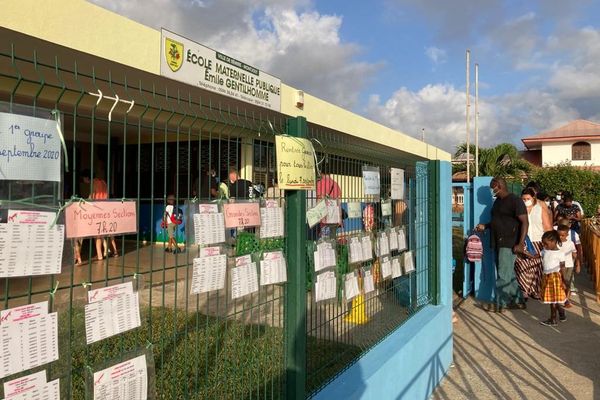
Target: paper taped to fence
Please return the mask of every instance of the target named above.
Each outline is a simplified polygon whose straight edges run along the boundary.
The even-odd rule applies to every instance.
[[[9,180],[45,181],[61,182],[61,140],[57,130],[56,120],[39,118],[16,114],[0,112],[0,179]]]
[[[113,236],[137,232],[137,224],[136,201],[84,201],[70,204],[65,210],[65,221],[67,238],[95,237],[100,236]]]
[[[314,190],[316,182],[315,175],[315,160],[314,149],[311,141],[307,139],[278,135],[275,135],[278,182],[279,189],[304,190]]]
[[[93,388],[94,400],[127,400],[131,399],[140,400],[146,400],[148,397],[148,380],[146,355],[137,357],[93,373]]]

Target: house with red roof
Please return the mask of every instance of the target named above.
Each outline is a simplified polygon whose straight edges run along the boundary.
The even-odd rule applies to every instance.
[[[522,139],[527,151],[523,153],[523,157],[535,165],[542,166],[550,166],[567,162],[574,166],[585,167],[596,169],[600,169],[600,123],[597,123],[585,120],[575,120],[563,126],[552,130],[539,133]]]

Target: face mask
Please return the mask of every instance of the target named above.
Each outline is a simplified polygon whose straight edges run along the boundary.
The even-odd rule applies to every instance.
[[[550,206],[550,201],[545,201],[545,204],[548,206]]]
[[[490,191],[492,198],[496,198],[497,197],[497,193],[494,189],[490,189]]]
[[[526,207],[529,207],[533,205],[533,201],[531,200],[527,200],[525,201],[524,202]]]
[[[560,196],[562,195],[557,195],[556,198],[557,201],[560,201],[562,197]]]

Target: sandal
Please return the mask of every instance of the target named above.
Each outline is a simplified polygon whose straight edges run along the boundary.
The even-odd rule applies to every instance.
[[[540,324],[546,326],[552,327],[556,327],[557,326],[557,322],[556,321],[552,319],[547,319],[549,320],[541,321],[540,320]]]

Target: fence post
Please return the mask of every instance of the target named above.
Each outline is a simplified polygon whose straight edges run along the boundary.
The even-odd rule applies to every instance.
[[[286,191],[285,195],[286,201],[286,249],[288,268],[288,281],[286,293],[285,312],[285,323],[286,387],[286,399],[305,399],[306,367],[306,244],[307,239],[306,218],[306,191]],[[289,135],[303,138],[307,136],[307,123],[304,117],[288,118],[286,125],[286,130]]]

